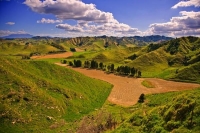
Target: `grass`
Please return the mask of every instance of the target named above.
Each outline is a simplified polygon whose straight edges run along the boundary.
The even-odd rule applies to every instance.
[[[29,132],[33,131],[34,132],[40,131],[47,132],[58,132],[63,130],[67,128],[70,124],[98,108],[101,108],[108,96],[112,87],[113,86],[103,81],[92,79],[74,71],[43,61],[24,61],[13,59],[0,57],[0,100],[1,100],[0,111],[1,123],[0,130],[6,132],[22,132],[24,131]],[[55,129],[51,129],[52,125],[57,127]],[[56,126],[57,122],[63,123]]]
[[[148,88],[155,88],[155,87],[151,82],[147,80],[143,80],[141,83],[142,85]]]
[[[200,89],[199,87],[198,89],[186,91],[176,92],[172,92],[160,94],[146,95],[145,98],[146,99],[144,103],[139,103],[130,107],[122,107],[108,102],[108,101],[104,104],[102,108],[91,113],[83,118],[79,123],[78,132],[88,132],[91,130],[99,131],[100,124],[103,130],[102,132],[111,133],[125,133],[130,132],[143,133],[148,132],[152,133],[157,132],[192,132],[196,133],[199,131],[200,127],[199,123],[200,119],[199,115],[200,111],[200,103],[199,99]],[[112,129],[107,129],[106,123],[109,121],[117,123]],[[192,122],[190,121],[192,116]]]
[[[178,92],[173,92],[161,94],[147,95],[146,98],[146,102],[142,104],[137,104],[130,108],[135,108],[135,110],[131,112],[129,118],[121,124],[119,124],[118,128],[110,132],[113,132],[111,133],[132,132],[166,132],[193,132],[195,133],[199,132],[200,127],[199,123],[200,119],[199,115],[200,102],[199,100],[200,88],[194,90]],[[191,123],[191,118],[193,119]]]

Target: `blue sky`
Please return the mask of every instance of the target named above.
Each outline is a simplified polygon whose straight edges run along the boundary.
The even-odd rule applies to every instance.
[[[0,36],[5,36],[11,34],[17,34],[28,33],[33,35],[65,37],[88,36],[97,36],[101,35],[116,36],[132,36],[137,35],[141,36],[150,35],[163,35],[175,37],[192,35],[196,36],[200,36],[200,0],[0,0]]]

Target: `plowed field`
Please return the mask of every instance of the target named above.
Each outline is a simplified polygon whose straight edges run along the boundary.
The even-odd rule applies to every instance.
[[[128,106],[136,104],[140,95],[143,93],[146,94],[165,93],[165,92],[178,91],[193,89],[199,87],[200,87],[200,84],[187,83],[179,82],[168,81],[160,79],[154,78],[132,78],[117,76],[113,74],[106,74],[102,71],[98,70],[90,70],[79,68],[70,68],[81,73],[87,76],[98,79],[103,80],[110,83],[114,85],[114,86],[108,98],[109,101],[115,104],[118,104],[124,106]],[[144,87],[141,83],[143,80],[147,80],[151,82],[155,87],[153,88],[148,88]]]
[[[73,53],[71,52],[64,52],[66,53],[54,54],[50,54],[39,56],[32,56],[31,59],[41,59],[54,58],[66,58],[73,55]]]

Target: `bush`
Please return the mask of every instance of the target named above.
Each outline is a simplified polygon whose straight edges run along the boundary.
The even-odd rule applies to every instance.
[[[143,103],[145,99],[145,95],[142,93],[139,98],[138,102],[141,103]]]

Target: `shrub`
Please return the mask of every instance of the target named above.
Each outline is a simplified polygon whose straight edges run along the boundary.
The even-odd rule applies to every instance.
[[[145,99],[145,95],[142,93],[139,98],[138,102],[141,103],[143,103]]]

